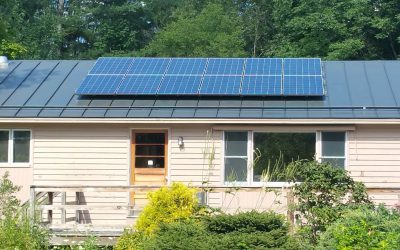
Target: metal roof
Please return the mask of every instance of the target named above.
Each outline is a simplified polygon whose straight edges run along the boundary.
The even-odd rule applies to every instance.
[[[74,93],[76,89],[92,67],[95,61],[62,60],[58,61],[46,60],[16,60],[10,62],[8,68],[0,68],[0,118],[154,118],[244,118],[269,119],[273,118],[324,119],[351,119],[355,118],[376,119],[400,119],[400,61],[327,61],[323,62],[326,96],[319,98],[271,98],[266,97],[260,98],[230,97],[232,98],[205,97],[187,98],[176,96],[162,98],[158,97],[122,97],[116,96],[94,97],[82,97]]]

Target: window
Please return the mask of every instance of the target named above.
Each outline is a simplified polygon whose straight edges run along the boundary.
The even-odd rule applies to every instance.
[[[286,167],[290,162],[302,159],[312,160],[316,159],[322,162],[329,162],[332,166],[344,167],[346,162],[345,151],[345,147],[346,133],[344,132],[292,132],[288,133],[284,132],[263,132],[241,131],[225,131],[224,136],[224,178],[225,182],[229,182],[233,181],[240,182],[245,182],[248,184],[266,182],[284,182],[286,175]]]
[[[0,130],[0,163],[5,164],[14,164],[29,163],[30,159],[30,148],[31,132],[28,130]]]
[[[254,163],[253,172],[253,182],[267,181],[284,181],[286,167],[290,162],[302,159],[312,160],[315,156],[315,148],[316,138],[315,133],[254,133],[253,140],[253,144],[254,154],[253,159]]]
[[[135,151],[135,168],[164,168],[165,162],[166,133],[135,133],[135,139],[134,143]]]
[[[247,181],[247,177],[248,153],[248,132],[225,132],[225,156],[224,160],[225,164],[225,181],[229,182],[232,181],[236,181],[243,182]]]
[[[322,143],[321,152],[321,161],[330,163],[333,166],[344,167],[345,165],[345,132],[321,132],[321,145]]]

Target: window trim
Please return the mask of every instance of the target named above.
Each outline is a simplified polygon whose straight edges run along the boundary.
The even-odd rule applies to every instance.
[[[32,129],[16,128],[18,129],[5,129],[1,128],[0,131],[8,131],[9,133],[8,148],[8,162],[1,162],[0,164],[0,168],[27,168],[31,167],[32,163],[33,151],[32,153],[33,143],[33,136]],[[14,131],[30,131],[29,148],[29,162],[13,162],[14,144]]]
[[[261,130],[223,130],[222,139],[222,147],[221,151],[222,155],[221,160],[221,184],[227,186],[243,186],[247,185],[257,187],[264,187],[266,183],[253,181],[253,172],[254,170],[252,165],[254,158],[253,151],[253,147],[254,133],[288,133],[290,132],[284,131],[280,132],[275,130],[273,131],[268,131],[260,129]],[[247,146],[247,158],[248,162],[247,175],[247,182],[229,182],[225,181],[225,132],[245,132],[248,131]],[[321,162],[323,158],[329,158],[327,157],[322,157],[322,132],[345,132],[345,139],[344,144],[345,149],[344,156],[330,158],[341,158],[345,160],[344,170],[348,168],[348,147],[349,143],[348,139],[349,131],[345,131],[341,130],[340,131],[330,130],[316,130],[312,131],[294,131],[290,133],[315,133],[316,142],[315,143],[315,161]],[[293,183],[283,182],[268,182],[266,187],[289,187],[293,185]],[[238,158],[244,158],[242,157],[235,157]]]

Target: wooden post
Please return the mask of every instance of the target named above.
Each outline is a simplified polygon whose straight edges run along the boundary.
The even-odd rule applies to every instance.
[[[293,210],[292,211],[294,204],[294,196],[292,190],[289,188],[287,192],[287,216],[289,223],[290,221],[289,227],[289,231],[292,235],[294,232],[294,228],[295,218]]]
[[[75,221],[78,223],[80,223],[80,210],[76,210],[75,213]],[[80,192],[75,192],[75,194],[76,200],[75,205],[80,205]]]
[[[63,207],[59,210],[61,210],[61,224],[65,224],[66,222],[66,212],[65,207]],[[64,206],[66,205],[66,192],[62,192],[61,197],[61,205]]]
[[[53,205],[54,193],[52,192],[48,192],[48,205]],[[48,210],[48,223],[51,224],[52,224],[53,220],[53,210]]]
[[[29,209],[29,217],[31,221],[34,221],[35,219],[35,198],[36,200],[35,188],[31,186],[30,188],[30,192]]]

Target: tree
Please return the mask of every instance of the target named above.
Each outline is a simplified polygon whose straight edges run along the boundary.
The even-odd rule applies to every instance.
[[[242,25],[239,19],[230,13],[226,12],[221,4],[208,4],[199,14],[194,17],[180,16],[177,20],[166,26],[163,30],[158,33],[154,39],[143,51],[143,55],[156,56],[189,57],[236,57],[245,56],[244,45],[244,41],[242,31]]]

